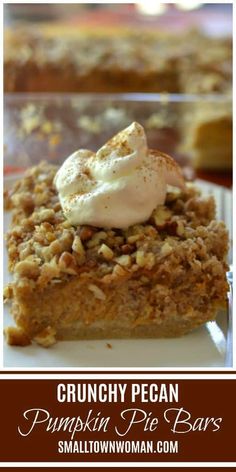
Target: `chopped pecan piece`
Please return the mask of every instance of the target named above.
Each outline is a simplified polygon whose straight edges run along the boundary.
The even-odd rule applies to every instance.
[[[15,267],[15,272],[18,276],[30,278],[28,279],[33,279],[37,278],[40,272],[39,266],[38,265],[35,261],[29,260],[25,260],[18,262]]]
[[[99,249],[98,252],[98,254],[103,256],[104,258],[104,259],[108,260],[112,260],[114,255],[113,251],[105,244],[102,244]]]

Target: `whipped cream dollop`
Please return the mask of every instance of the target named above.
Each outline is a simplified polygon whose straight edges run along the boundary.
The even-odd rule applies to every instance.
[[[164,204],[168,184],[184,189],[184,180],[179,167],[172,158],[158,151],[152,151],[148,149],[146,137],[143,127],[135,122],[119,133],[110,140],[95,153],[84,149],[80,149],[67,158],[55,176],[54,182],[58,192],[61,205],[65,216],[73,226],[85,224],[100,227],[126,228],[131,225],[146,221],[157,206]]]

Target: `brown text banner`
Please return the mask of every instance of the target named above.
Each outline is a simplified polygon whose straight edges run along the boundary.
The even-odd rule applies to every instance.
[[[114,380],[103,379],[97,380],[48,380],[44,379],[30,380],[1,380],[1,417],[2,429],[0,455],[0,462],[138,462],[236,462],[236,451],[233,439],[236,420],[235,400],[236,396],[236,381],[227,379],[220,380],[198,379],[156,380],[128,380],[123,378]]]

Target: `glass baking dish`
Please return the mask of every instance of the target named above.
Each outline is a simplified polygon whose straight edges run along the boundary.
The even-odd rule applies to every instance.
[[[214,96],[197,96],[153,94],[97,95],[85,94],[16,94],[4,96],[5,109],[4,118],[4,140],[5,154],[4,158],[5,188],[10,189],[16,180],[16,173],[44,159],[59,165],[71,153],[80,147],[95,150],[116,133],[135,120],[144,125],[147,135],[149,147],[159,149],[175,157],[190,175],[192,168],[191,155],[183,151],[183,143],[186,127],[191,120],[197,107],[203,110],[210,107],[213,111],[226,103],[231,106],[230,97]],[[225,313],[221,312],[215,322],[211,322],[188,336],[174,340],[164,340],[145,342],[122,340],[112,341],[111,355],[107,356],[106,345],[103,341],[61,343],[56,349],[48,350],[46,354],[36,346],[12,349],[4,344],[4,367],[42,367],[121,367],[161,367],[208,368],[231,367],[231,361],[227,362],[228,354],[232,352],[232,342],[228,342],[230,330]],[[201,181],[196,182],[205,194],[213,194],[217,204],[217,216],[224,219],[231,235],[231,216],[232,196],[229,190]],[[10,281],[7,266],[7,255],[5,250],[4,269],[6,283]],[[10,226],[10,214],[5,212],[4,217],[5,231]],[[6,306],[4,318],[7,326],[10,322],[9,311]]]
[[[147,135],[149,147],[158,149],[171,155],[184,167],[191,168],[191,152],[185,149],[184,142],[188,133],[189,125],[193,120],[196,110],[200,110],[203,116],[206,109],[211,110],[214,115],[214,110],[227,107],[231,111],[231,96],[209,95],[201,96],[174,94],[34,94],[6,94],[4,100],[4,148],[5,152],[4,167],[5,172],[10,172],[27,167],[44,159],[59,164],[71,153],[79,148],[97,149],[116,133],[134,121],[140,122],[145,128]],[[225,144],[229,137],[225,136]]]

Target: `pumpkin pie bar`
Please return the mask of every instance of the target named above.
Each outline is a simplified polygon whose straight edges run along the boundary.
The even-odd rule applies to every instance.
[[[81,27],[59,23],[47,23],[39,26],[18,25],[13,28],[7,28],[5,32],[4,77],[4,87],[6,92],[99,92],[113,93],[136,92],[205,93],[218,92],[223,93],[232,87],[232,41],[228,38],[210,38],[198,32],[191,31],[181,34],[153,30],[118,27],[112,28],[101,28]]]
[[[215,204],[212,196],[203,197],[194,185],[185,183],[180,169],[172,158],[158,151],[148,149],[144,130],[138,123],[134,123],[107,143],[95,153],[87,150],[79,150],[67,159],[60,168],[44,162],[28,170],[25,174],[6,195],[6,207],[12,211],[12,223],[7,235],[7,244],[9,259],[9,269],[14,279],[5,289],[5,299],[11,303],[11,310],[16,326],[5,329],[7,342],[12,345],[27,345],[34,342],[46,347],[59,340],[98,339],[107,338],[151,338],[180,336],[215,318],[219,308],[224,306],[227,292],[226,280],[228,237],[224,223],[215,220]]]
[[[182,132],[182,142],[180,146],[181,150],[189,155],[192,161],[192,165],[197,169],[203,169],[210,170],[214,169],[219,171],[232,168],[232,147],[233,141],[232,130],[233,126],[232,119],[232,104],[228,101],[217,101],[214,107],[212,103],[200,103],[196,104],[191,107],[191,120],[187,111],[183,121]]]

